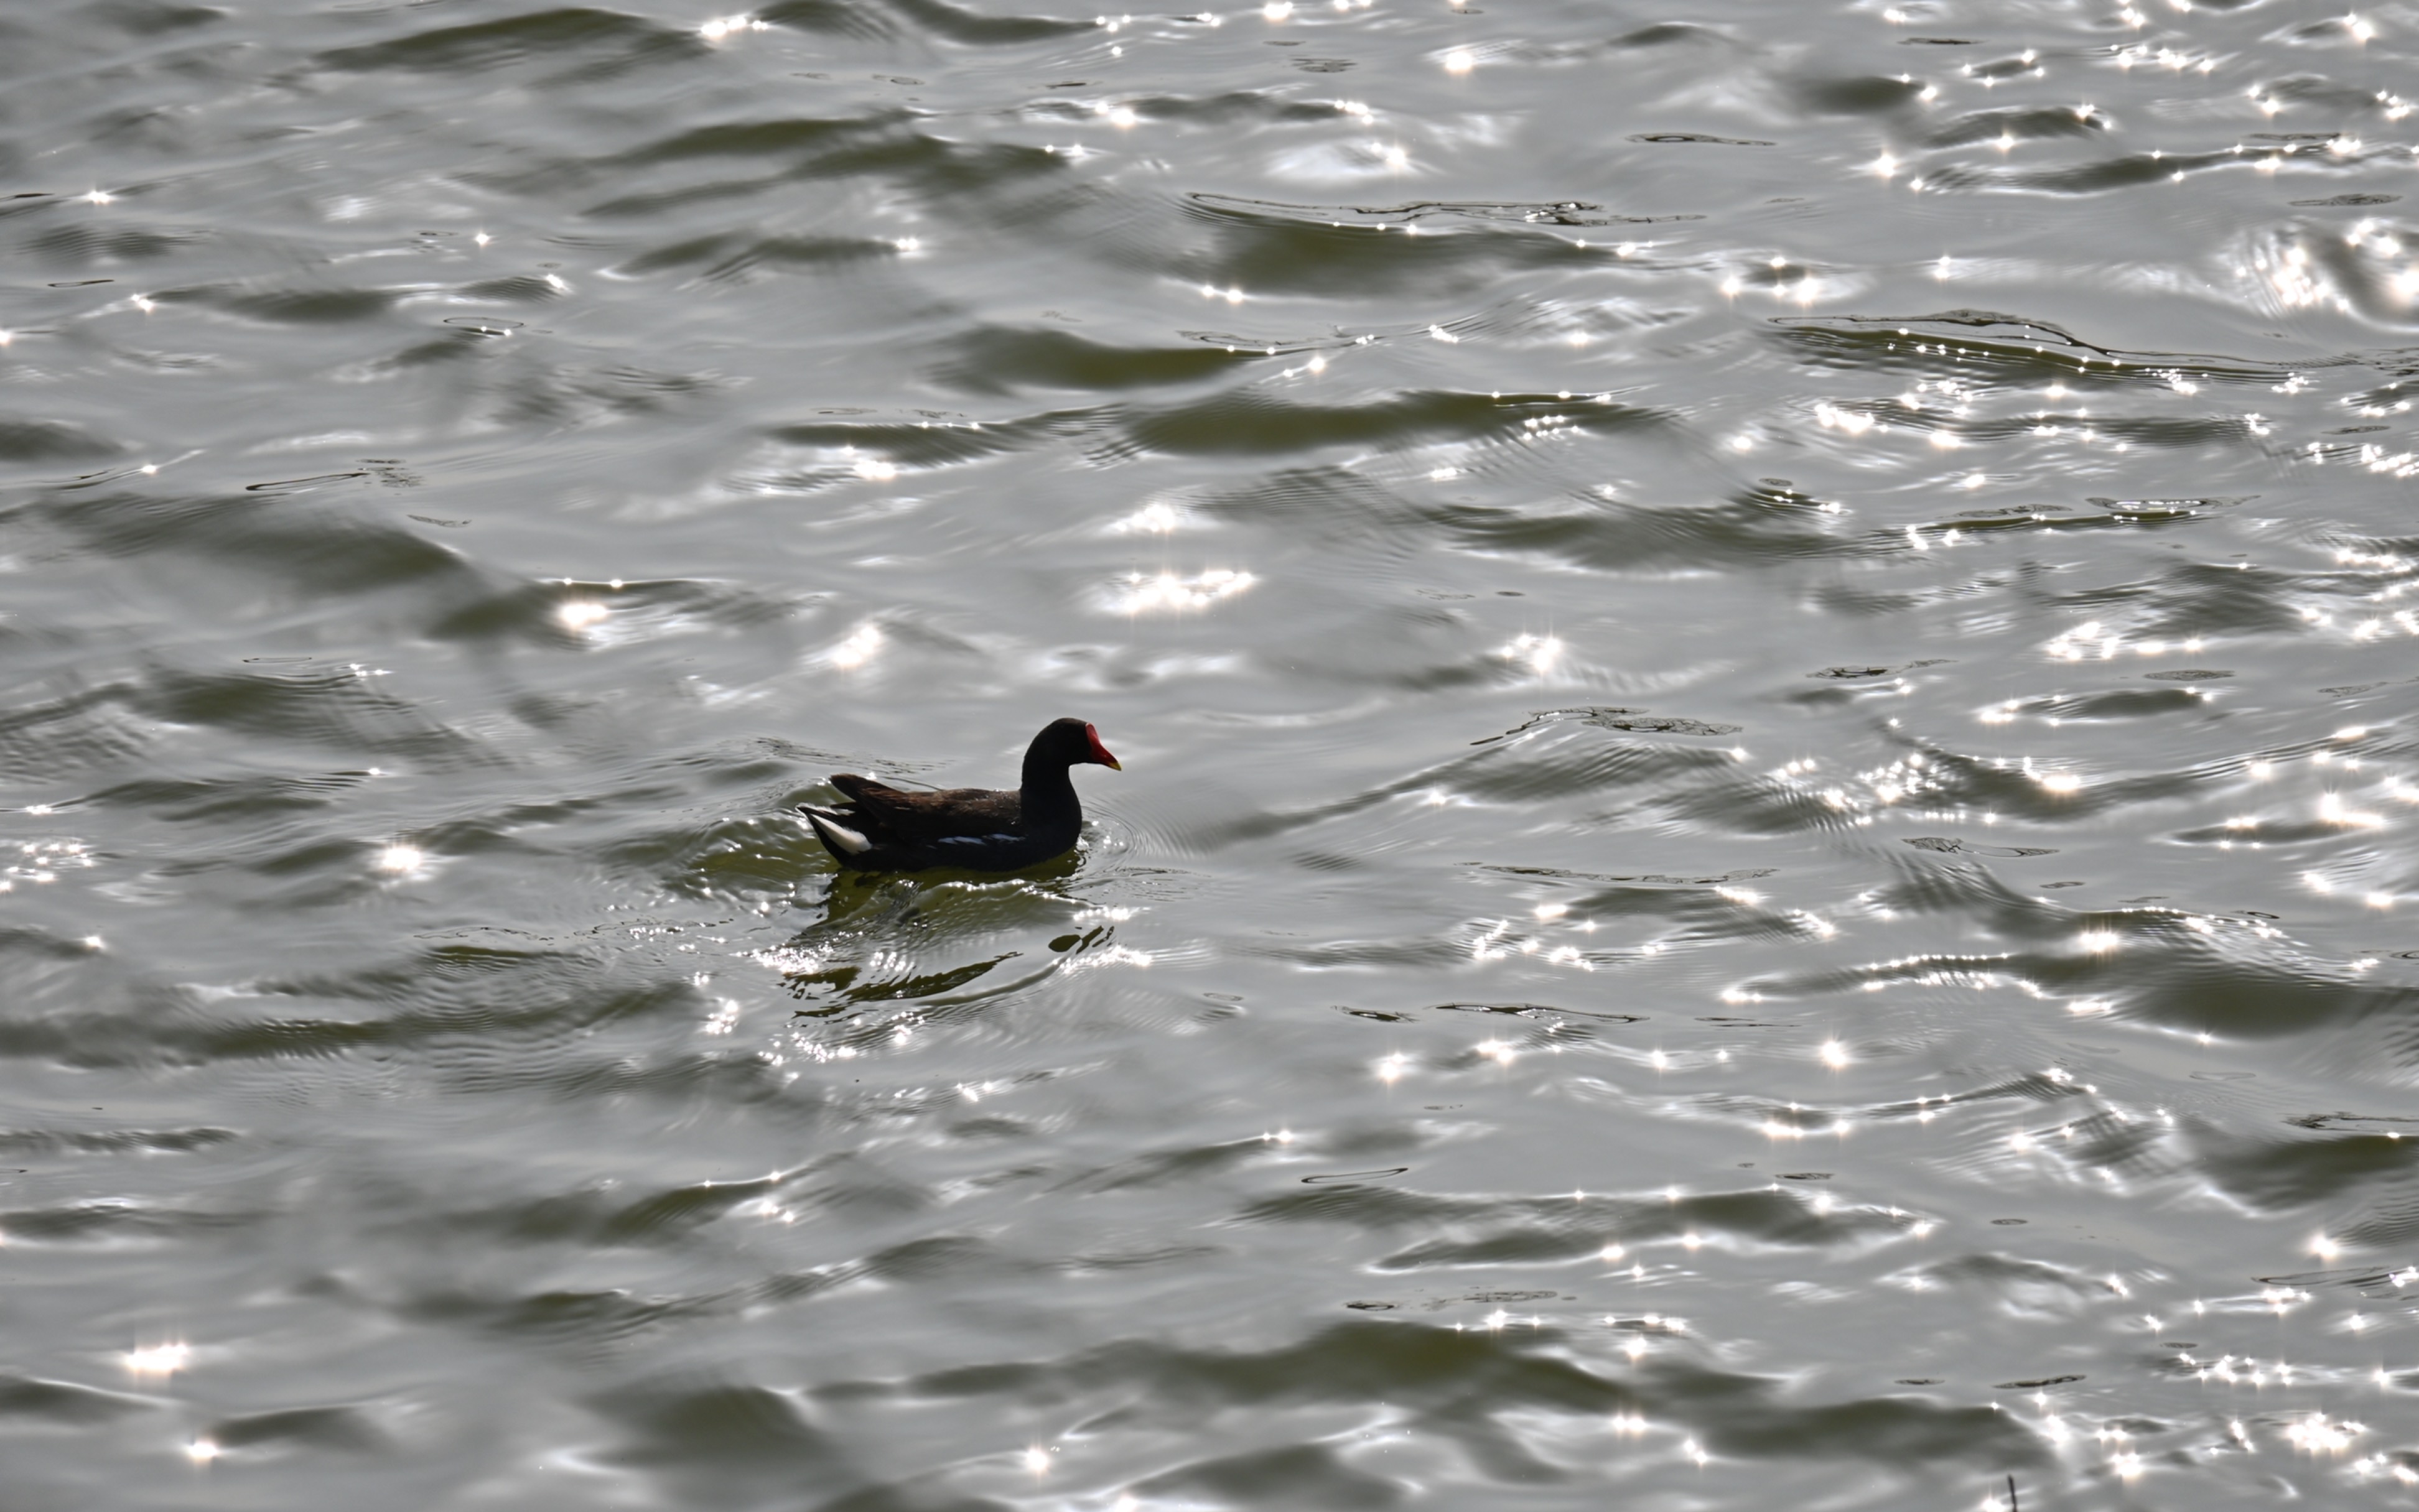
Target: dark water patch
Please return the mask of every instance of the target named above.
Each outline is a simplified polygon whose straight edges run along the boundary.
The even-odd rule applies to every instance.
[[[172,496],[111,492],[56,496],[26,507],[24,513],[89,552],[103,557],[185,559],[277,585],[284,593],[305,600],[333,597],[442,579],[464,584],[472,576],[456,556],[389,522],[301,503],[289,508],[275,498],[243,493],[231,496]]]
[[[2021,859],[2057,854],[2057,848],[2001,846],[1942,836],[1903,837],[1903,843],[1917,849],[1944,854],[1969,854],[2003,859]]]
[[[598,1452],[599,1462],[655,1484],[658,1493],[689,1504],[759,1505],[803,1483],[831,1496],[824,1505],[931,1506],[955,1512],[974,1512],[987,1504],[954,1500],[940,1504],[876,1495],[870,1503],[848,1493],[865,1489],[868,1478],[838,1437],[814,1427],[790,1394],[741,1382],[692,1378],[617,1390],[592,1399],[589,1408],[614,1429],[614,1439]]]
[[[469,1327],[501,1339],[575,1354],[603,1354],[639,1343],[669,1328],[725,1315],[736,1305],[732,1298],[639,1296],[625,1291],[562,1289],[515,1296],[492,1296],[465,1292],[434,1292],[413,1298],[398,1310],[408,1319],[451,1327]]]
[[[1733,44],[1726,35],[1710,27],[1684,22],[1659,22],[1620,34],[1610,44],[1617,48],[1641,50],[1651,48],[1691,45],[1728,49]]]
[[[623,264],[618,271],[634,277],[672,269],[696,268],[700,278],[717,283],[744,282],[760,273],[824,270],[895,259],[901,253],[894,241],[830,237],[752,237],[742,232],[701,237],[642,252]]]
[[[1699,145],[1753,147],[1775,147],[1778,143],[1761,139],[1734,138],[1686,131],[1659,131],[1634,134],[1626,139],[1631,142],[1650,145]]]
[[[1888,115],[1916,104],[1926,85],[1903,75],[1868,75],[1862,76],[1807,77],[1793,82],[1789,87],[1795,103],[1808,113],[1827,115]]]
[[[59,1206],[0,1210],[0,1232],[9,1244],[35,1246],[135,1247],[153,1248],[259,1227],[269,1215],[262,1212],[224,1211],[213,1212],[122,1199],[100,1199]]]
[[[165,822],[253,823],[301,812],[323,811],[338,804],[343,797],[376,778],[370,771],[361,769],[303,775],[250,773],[178,778],[143,778],[96,790],[89,802],[116,811],[147,811]]]
[[[2380,1183],[2406,1186],[2419,1170],[2419,1141],[2405,1141],[2389,1133],[2354,1133],[2328,1138],[2272,1139],[2232,1136],[2211,1127],[2193,1131],[2193,1167],[2231,1198],[2266,1213],[2335,1202],[2365,1186]]]
[[[869,976],[864,968],[852,965],[789,973],[784,980],[793,996],[816,1001],[813,1007],[798,1010],[801,1015],[823,1017],[846,1012],[864,1004],[917,1000],[941,1000],[983,979],[1022,954],[1010,952],[987,959],[934,970],[895,965],[891,970]],[[1025,971],[1006,987],[1026,986],[1052,969],[1045,966],[1040,973]]]
[[[1563,565],[1604,573],[1649,573],[1693,569],[1713,570],[1726,563],[1827,557],[1855,557],[1904,548],[1903,536],[1879,536],[1847,530],[1821,508],[1778,505],[1749,494],[1687,507],[1663,507],[1606,498],[1558,499],[1540,504],[1448,504],[1428,509],[1429,521],[1472,550],[1541,557]]]
[[[2241,168],[2246,160],[2237,153],[2220,150],[2191,153],[2154,151],[2115,155],[2091,162],[2050,169],[1980,168],[1963,164],[1938,169],[1926,177],[1926,191],[1950,193],[2001,191],[2082,196],[2173,184],[2196,172],[2219,168]]]
[[[1656,742],[1609,741],[1600,737],[1577,736],[1564,740],[1529,740],[1487,748],[1461,756],[1398,785],[1400,792],[1433,786],[1495,802],[1517,802],[1564,800],[1607,787],[1651,787],[1662,782],[1683,781],[1734,765],[1727,752]]]
[[[773,439],[794,446],[825,448],[843,454],[861,451],[875,459],[920,468],[960,465],[1003,454],[1029,451],[1054,436],[1089,430],[1094,418],[1082,414],[1042,414],[1017,420],[990,421],[943,419],[918,420],[806,421],[778,426],[769,433]],[[855,465],[840,466],[836,460],[831,469],[835,475],[855,474]]]
[[[1153,1152],[1130,1157],[1107,1167],[1071,1179],[1065,1184],[1068,1189],[1090,1193],[1153,1187],[1215,1175],[1267,1155],[1268,1146],[1265,1140],[1253,1139]]]
[[[944,0],[882,0],[918,33],[966,46],[1006,46],[1067,38],[1098,29],[1100,22],[1024,14],[1001,14],[994,10],[978,10],[948,4]]]
[[[1892,677],[1926,666],[1950,664],[1948,658],[1924,658],[1902,664],[1835,665],[1806,674],[1810,680],[1857,680]]]
[[[782,0],[752,14],[768,26],[778,26],[796,31],[856,38],[867,42],[894,43],[899,36],[898,23],[888,8],[848,0]],[[806,77],[824,78],[829,75],[816,73]]]
[[[48,697],[23,697],[0,719],[0,775],[20,783],[52,782],[64,772],[97,771],[126,760],[157,740],[159,732],[137,716],[118,686],[77,687],[69,680],[69,690]]]
[[[654,142],[596,161],[592,170],[596,177],[618,176],[632,169],[691,165],[701,160],[768,157],[791,159],[793,168],[804,168],[833,149],[863,148],[911,118],[903,112],[885,112],[867,116],[833,117],[790,116],[751,118],[686,128]],[[568,164],[550,164],[543,171],[550,176],[564,171]],[[533,177],[528,182],[510,181],[514,187],[535,188],[540,180]]]
[[[0,1154],[22,1157],[54,1155],[179,1153],[194,1152],[235,1141],[242,1138],[235,1130],[202,1127],[186,1129],[130,1130],[72,1132],[28,1129],[0,1131]]]
[[[800,182],[858,177],[886,183],[938,203],[1001,194],[1033,180],[1065,172],[1067,160],[1047,148],[1009,144],[969,144],[911,130],[888,127],[858,132],[824,149],[798,154],[798,160],[778,172],[755,177],[686,182],[671,188],[626,192],[584,207],[579,213],[590,218],[632,220],[672,217],[702,204],[766,196]]]
[[[2003,1306],[2036,1311],[2071,1315],[2117,1294],[2105,1279],[2042,1260],[1978,1252],[1920,1266],[1910,1274],[1926,1282],[1985,1297]]]
[[[1672,1367],[1666,1379],[1656,1382],[1657,1398],[1685,1402],[1710,1449],[1747,1459],[1790,1457],[1868,1459],[1892,1464],[1938,1462],[1962,1463],[1997,1472],[2009,1465],[2036,1466],[2047,1461],[2050,1453],[2041,1441],[2004,1413],[1983,1406],[1949,1406],[1895,1396],[1869,1397],[1822,1406],[1788,1406],[1775,1400],[1777,1382],[1685,1365]]]
[[[2190,712],[2208,714],[2211,707],[2207,697],[2192,688],[2163,688],[2154,690],[2122,689],[2025,700],[2014,703],[2013,712],[2066,721],[2119,720]]]
[[[211,232],[83,225],[54,226],[27,239],[23,249],[37,258],[79,267],[103,267],[159,259],[211,240]]]
[[[1210,233],[1212,247],[1170,267],[1175,276],[1215,287],[1238,286],[1262,294],[1370,299],[1417,289],[1428,299],[1478,289],[1494,281],[1530,271],[1595,267],[1619,260],[1615,252],[1540,231],[1517,229],[1493,216],[1476,217],[1478,223],[1422,235],[1419,223],[1432,213],[1456,214],[1454,207],[1416,206],[1322,219],[1318,208],[1196,197],[1182,202],[1186,213]]]
[[[1355,405],[1292,404],[1266,391],[1240,391],[1126,415],[1122,443],[1133,454],[1156,452],[1188,456],[1289,455],[1349,447],[1399,451],[1443,443],[1516,438],[1533,421],[1561,420],[1597,433],[1653,427],[1661,421],[1654,412],[1586,399],[1575,401],[1542,395],[1505,394],[1501,397],[1431,389],[1400,393]]]
[[[1638,1405],[1632,1390],[1566,1359],[1522,1350],[1507,1336],[1405,1322],[1356,1320],[1328,1326],[1296,1342],[1267,1349],[1184,1349],[1140,1339],[1119,1341],[1064,1361],[933,1372],[906,1379],[890,1389],[913,1400],[991,1396],[1040,1402],[1080,1392],[1122,1395],[1145,1402],[1150,1419],[1170,1421],[1209,1409],[1321,1402],[1353,1405],[1381,1399],[1473,1432],[1501,1431],[1500,1417],[1526,1412],[1602,1413]]]
[[[1141,1480],[1133,1489],[1144,1495],[1242,1506],[1266,1504],[1272,1497],[1309,1498],[1318,1505],[1341,1508],[1373,1508],[1397,1505],[1410,1496],[1410,1489],[1396,1481],[1358,1468],[1327,1445],[1306,1443],[1206,1458]]]
[[[2257,1276],[2252,1278],[2261,1285],[2300,1289],[2345,1288],[2364,1291],[2387,1290],[2395,1275],[2382,1267],[2354,1266],[2310,1272]],[[2190,1349],[2201,1346],[2188,1344],[2168,1347]]]
[[[560,299],[564,293],[561,288],[542,277],[522,274],[502,276],[466,283],[458,291],[462,298],[516,303],[541,303]],[[502,322],[503,328],[510,328],[516,323]]]
[[[1581,724],[1622,732],[1711,737],[1722,737],[1739,733],[1742,726],[1718,724],[1682,716],[1657,715],[1641,709],[1615,707],[1594,707],[1543,711],[1533,715],[1525,723],[1502,735],[1487,737],[1470,743],[1479,746],[1512,739],[1548,725],[1566,723]]]
[[[1616,1024],[1646,1022],[1646,1016],[1563,1007],[1534,1003],[1512,1003],[1448,1002],[1435,1005],[1435,1011],[1491,1015],[1515,1017],[1533,1017],[1551,1022],[1572,1017]]]
[[[0,1023],[0,1053],[79,1067],[201,1065],[256,1061],[309,1061],[403,1054],[486,1085],[553,1081],[558,1073],[542,1063],[511,1067],[511,1058],[570,1046],[605,1026],[669,1015],[698,1017],[696,987],[683,981],[606,981],[585,958],[563,953],[443,945],[418,952],[407,964],[369,968],[337,976],[261,981],[238,996],[199,1002],[193,994],[147,992],[124,1004],[22,1014]],[[311,853],[306,863],[324,870],[333,859]],[[324,888],[316,894],[321,906],[344,900]]]
[[[135,36],[151,37],[176,34],[225,20],[229,12],[213,7],[178,4],[171,0],[108,0],[88,9],[87,14]]]
[[[362,672],[347,667],[276,675],[161,668],[124,695],[133,710],[167,725],[210,729],[233,736],[265,736],[446,767],[493,760],[479,742],[432,720],[408,702],[382,694]]]
[[[1771,997],[1823,996],[1867,989],[1870,984],[1983,986],[2014,985],[2072,1000],[2092,1000],[2117,1016],[2188,1032],[2251,1039],[2271,1039],[2312,1034],[2374,1019],[2390,1020],[2419,1003],[2419,989],[2357,981],[2347,972],[2322,974],[2294,963],[2248,958],[2248,945],[2234,947],[2243,955],[2222,955],[2191,931],[2107,931],[2103,917],[2101,930],[2074,929],[2069,952],[2018,948],[1989,955],[1931,955],[1884,965],[1752,981],[1752,989]],[[2100,935],[2122,945],[2101,945]]]
[[[1923,372],[1953,375],[1966,382],[2065,384],[2077,389],[2145,383],[2171,389],[2174,381],[2273,385],[2289,381],[2292,373],[2285,367],[2204,354],[2130,352],[2093,344],[2056,324],[2033,316],[1961,309],[1918,315],[1787,316],[1772,322],[1801,359],[1878,373]]]
[[[362,73],[402,71],[455,75],[511,68],[533,60],[576,61],[569,76],[596,81],[644,64],[697,57],[705,48],[695,32],[670,30],[627,14],[584,8],[561,8],[483,21],[431,27],[381,40],[321,52],[315,60],[320,68],[338,72]]]
[[[655,637],[713,632],[733,634],[767,632],[794,616],[798,608],[721,584],[673,580],[587,582],[559,581],[489,585],[435,600],[443,612],[427,626],[427,633],[441,639],[479,643],[516,642],[559,649],[608,645],[622,637]]]
[[[1983,142],[2049,140],[2066,137],[2087,137],[2108,130],[2108,121],[2088,109],[2020,107],[1968,112],[1942,123],[1929,133],[1925,144],[1939,149]]]
[[[13,1374],[0,1374],[0,1418],[66,1426],[86,1426],[105,1423],[160,1409],[161,1403],[149,1398],[72,1383]]]
[[[1017,329],[994,328],[971,331],[949,344],[936,365],[936,376],[948,386],[966,391],[1006,394],[1035,388],[1099,391],[1201,383],[1244,368],[1258,355],[1256,347],[1241,354],[1202,346],[1120,346],[1050,328]]]
[[[393,309],[399,296],[393,291],[371,288],[279,288],[254,289],[221,285],[164,289],[150,297],[162,304],[197,304],[271,325],[322,326],[371,321]]]
[[[485,1231],[506,1245],[652,1246],[678,1245],[692,1231],[721,1219],[736,1207],[763,1200],[784,1187],[786,1179],[778,1175],[746,1182],[706,1182],[631,1198],[597,1189],[514,1202],[484,1212],[460,1212],[449,1217],[449,1227],[460,1232]]]
[[[244,491],[248,493],[275,492],[285,494],[309,491],[320,486],[337,482],[366,479],[371,476],[368,472],[357,470],[344,472],[316,475],[310,477],[262,481],[245,485]]]
[[[210,1426],[207,1439],[223,1450],[326,1451],[352,1454],[377,1454],[396,1446],[371,1413],[350,1405],[287,1408],[223,1418]]]
[[[1603,204],[1574,200],[1549,202],[1410,201],[1388,205],[1337,204],[1303,204],[1201,192],[1188,198],[1206,211],[1253,219],[1277,219],[1309,227],[1335,229],[1349,226],[1407,228],[1430,221],[1468,221],[1516,225],[1638,225],[1702,220],[1701,214],[1641,215],[1611,213]]]
[[[2288,1123],[2297,1127],[2321,1131],[2348,1128],[2359,1128],[2380,1124],[2407,1125],[2419,1124],[2419,1117],[2401,1115],[2338,1113],[2300,1115],[2285,1120]]]
[[[1409,1227],[1443,1228],[1457,1237],[1424,1240],[1375,1262],[1385,1271],[1513,1264],[1558,1264],[1596,1256],[1615,1244],[1630,1246],[1685,1239],[1749,1247],[1827,1248],[1857,1246],[1900,1232],[1914,1221],[1872,1210],[1829,1208],[1789,1190],[1677,1195],[1645,1199],[1603,1198],[1454,1198],[1351,1184],[1263,1198],[1242,1209],[1237,1220],[1249,1223],[1333,1223],[1382,1234]]]
[[[1337,115],[1335,106],[1323,102],[1296,101],[1260,91],[1234,90],[1213,95],[1149,95],[1128,98],[1122,104],[1141,120],[1210,126],[1333,124]],[[1086,119],[1088,114],[1073,101],[1050,101],[1037,108],[1036,115],[1074,121]],[[1297,58],[1288,60],[1295,67],[1335,60]],[[1314,71],[1342,71],[1333,69],[1310,69]]]
[[[0,462],[37,464],[54,462],[88,463],[110,459],[121,454],[124,447],[71,423],[62,421],[0,417]]]

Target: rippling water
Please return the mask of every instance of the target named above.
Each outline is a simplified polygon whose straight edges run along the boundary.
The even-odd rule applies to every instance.
[[[11,1508],[1548,1508],[2411,1505],[2419,1470],[2419,991],[2412,384],[2419,383],[2419,10],[2210,0],[1690,6],[1357,0],[1104,18],[935,0],[796,0],[718,19],[671,4],[21,2],[0,8],[0,1497]],[[1078,856],[1015,879],[840,879],[793,812],[836,770],[990,785],[1054,715],[1094,720],[1126,770],[1078,771],[1094,822]]]

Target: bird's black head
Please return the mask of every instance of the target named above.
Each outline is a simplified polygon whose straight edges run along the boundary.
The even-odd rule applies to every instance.
[[[1061,718],[1045,726],[1035,738],[1025,756],[1028,767],[1041,761],[1054,766],[1071,767],[1076,764],[1100,764],[1121,771],[1121,765],[1102,742],[1092,725],[1077,719]]]

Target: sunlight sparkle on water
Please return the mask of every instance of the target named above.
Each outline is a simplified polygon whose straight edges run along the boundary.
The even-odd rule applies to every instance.
[[[699,26],[699,35],[709,41],[718,41],[742,32],[769,30],[769,23],[749,15],[743,14],[708,20]]]
[[[1131,573],[1114,595],[1114,607],[1125,614],[1201,609],[1245,591],[1256,581],[1251,573],[1226,570],[1210,570],[1185,579],[1166,571],[1154,574]]]
[[[397,843],[382,848],[374,863],[375,869],[383,874],[398,876],[410,874],[420,869],[425,863],[425,853],[420,848],[408,844]]]
[[[138,1377],[165,1377],[184,1367],[190,1361],[193,1351],[187,1343],[177,1342],[138,1348],[125,1352],[120,1359],[129,1373]]]
[[[1498,654],[1513,661],[1525,664],[1532,671],[1541,676],[1548,672],[1559,660],[1564,645],[1555,637],[1523,634],[1498,650]]]
[[[2351,828],[2375,828],[2384,824],[2383,817],[2375,813],[2351,809],[2346,806],[2340,795],[2332,792],[2321,795],[2318,807],[2318,817],[2321,822]]]
[[[885,636],[878,625],[867,624],[861,626],[825,654],[824,658],[830,664],[844,670],[851,670],[863,665],[881,650],[885,643]]]
[[[2355,1438],[2366,1431],[2365,1425],[2351,1421],[2334,1422],[2322,1412],[2313,1412],[2287,1428],[2286,1437],[2298,1449],[2311,1453],[2338,1453],[2349,1448]]]
[[[1182,522],[1183,516],[1177,508],[1163,501],[1150,503],[1133,513],[1113,523],[1109,528],[1111,534],[1167,534],[1178,528]]]
[[[576,633],[584,631],[607,619],[611,612],[606,604],[589,600],[567,601],[558,606],[555,612],[556,620],[566,629]]]

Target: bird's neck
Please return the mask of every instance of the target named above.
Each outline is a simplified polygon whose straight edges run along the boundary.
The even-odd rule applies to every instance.
[[[1021,806],[1028,822],[1039,817],[1080,814],[1080,802],[1072,786],[1070,767],[1064,762],[1028,756],[1023,770],[1021,784]]]

